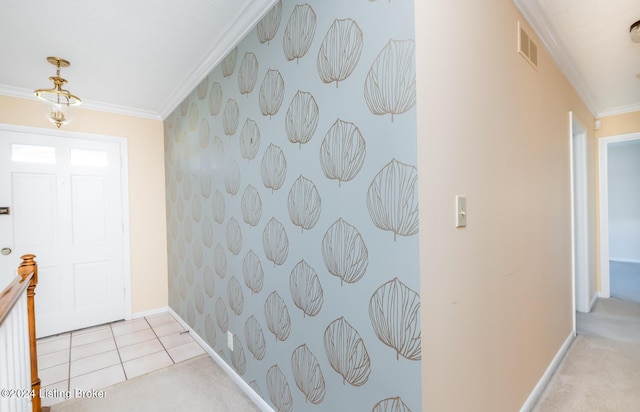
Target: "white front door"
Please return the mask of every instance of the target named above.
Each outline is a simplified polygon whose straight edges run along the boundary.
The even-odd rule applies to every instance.
[[[38,337],[46,336],[121,319],[125,317],[124,225],[123,221],[120,142],[89,138],[72,138],[33,133],[0,130],[0,207],[9,207],[9,214],[0,215],[0,248],[10,248],[12,253],[0,255],[0,290],[14,277],[22,254],[34,253],[39,266],[39,283],[36,289],[36,320]]]

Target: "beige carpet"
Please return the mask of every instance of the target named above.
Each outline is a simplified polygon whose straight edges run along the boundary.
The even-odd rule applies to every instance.
[[[106,392],[106,398],[74,399],[51,406],[51,412],[148,412],[170,412],[187,411],[191,412],[210,411],[260,411],[250,400],[209,356],[205,355],[102,389]]]
[[[640,304],[610,299],[600,299],[591,314],[581,314],[578,318],[578,335],[532,411],[538,412],[640,412],[640,323]]]

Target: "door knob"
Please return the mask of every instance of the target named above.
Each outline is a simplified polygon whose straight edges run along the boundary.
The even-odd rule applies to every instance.
[[[11,248],[5,247],[0,250],[0,253],[3,255],[7,255],[11,254],[12,250]]]

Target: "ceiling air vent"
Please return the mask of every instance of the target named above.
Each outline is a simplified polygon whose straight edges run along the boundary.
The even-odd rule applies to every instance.
[[[533,67],[537,69],[538,60],[537,51],[537,45],[533,41],[529,35],[518,21],[518,50],[519,54],[525,58]]]

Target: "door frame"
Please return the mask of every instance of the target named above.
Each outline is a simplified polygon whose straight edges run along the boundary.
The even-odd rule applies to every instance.
[[[587,130],[574,113],[570,111],[570,142],[571,164],[571,190],[572,264],[572,281],[574,330],[576,311],[587,312],[591,310],[592,303],[590,293],[590,277],[589,243],[588,172],[588,145]]]
[[[640,139],[640,132],[631,133],[598,138],[598,157],[599,201],[598,199],[600,230],[599,238],[600,274],[600,296],[606,298],[610,298],[610,276],[609,261],[610,257],[609,248],[609,228],[608,211],[609,207],[608,198],[608,150],[609,144]]]
[[[127,138],[121,137],[111,136],[80,132],[74,132],[63,130],[47,129],[0,123],[0,130],[18,133],[28,133],[56,137],[98,141],[105,141],[119,144],[120,151],[120,182],[121,188],[123,231],[123,267],[124,293],[124,315],[127,320],[132,318],[131,285],[131,258],[129,198],[128,175],[128,151]]]

